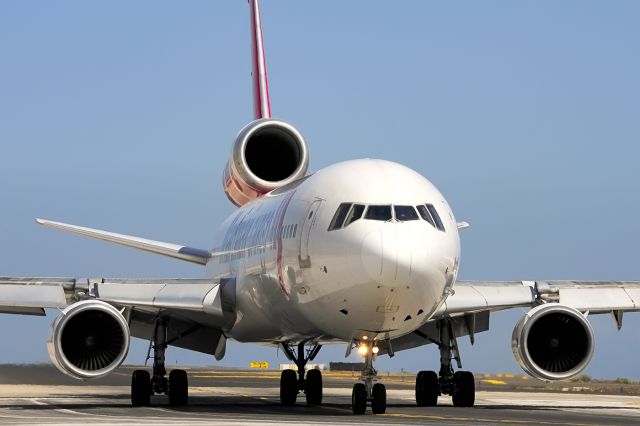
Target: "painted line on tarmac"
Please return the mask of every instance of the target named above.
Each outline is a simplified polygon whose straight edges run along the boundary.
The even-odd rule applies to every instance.
[[[82,416],[86,415],[93,416],[102,416],[97,414],[89,413],[81,413],[73,410],[62,408],[54,408],[55,411],[61,413],[66,414],[70,414],[78,416]],[[58,405],[56,404],[52,404],[45,402],[38,400],[40,399],[32,398],[28,398],[30,399],[25,399],[33,404],[41,406],[50,406],[55,407]]]
[[[491,423],[522,424],[545,425],[579,426],[597,426],[597,423],[577,423],[555,422],[536,420],[506,419],[488,419],[465,417],[452,417],[428,415],[393,413],[385,413],[377,416],[386,417],[408,418],[415,419],[436,420],[445,421],[456,421],[478,423]]]

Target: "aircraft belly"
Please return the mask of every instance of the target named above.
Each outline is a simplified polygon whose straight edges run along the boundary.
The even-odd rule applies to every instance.
[[[249,342],[270,342],[314,338],[320,336],[321,332],[301,314],[300,316],[296,300],[289,297],[283,292],[276,272],[268,274],[247,275],[242,279],[237,291],[237,320],[230,332],[230,336],[238,341]]]

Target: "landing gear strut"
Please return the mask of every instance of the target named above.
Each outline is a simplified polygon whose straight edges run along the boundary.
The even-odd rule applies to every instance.
[[[364,414],[366,410],[367,401],[371,401],[371,409],[374,414],[384,414],[386,411],[386,389],[384,385],[380,383],[376,383],[378,379],[377,372],[373,366],[373,362],[377,348],[373,343],[363,342],[359,346],[359,351],[365,355],[365,365],[359,382],[354,385],[352,391],[352,409],[355,414]]]
[[[161,318],[156,321],[153,341],[151,343],[149,350],[148,359],[153,348],[153,364],[152,375],[146,370],[135,370],[132,376],[131,389],[131,401],[133,406],[146,406],[150,405],[150,396],[156,394],[168,394],[170,406],[182,406],[187,405],[188,399],[188,379],[185,371],[177,369],[171,371],[168,378],[166,377],[165,358],[165,353],[167,346],[167,339],[168,323],[166,319]]]
[[[437,405],[438,396],[443,394],[452,396],[453,405],[460,407],[472,407],[475,402],[475,380],[473,374],[468,371],[458,371],[454,373],[451,363],[452,359],[456,360],[458,369],[462,367],[455,334],[451,319],[438,320],[439,340],[433,342],[438,344],[440,352],[440,370],[438,375],[433,371],[420,371],[417,376],[415,390],[417,406],[433,406]]]
[[[320,370],[313,369],[305,372],[306,364],[314,359],[322,346],[316,343],[305,350],[305,342],[297,344],[297,354],[294,348],[294,346],[288,343],[283,343],[282,347],[287,358],[294,362],[297,368],[297,373],[291,369],[283,370],[281,375],[280,388],[280,394],[281,404],[285,406],[291,406],[295,405],[297,397],[299,391],[303,391],[308,405],[320,405],[322,400],[322,376]]]

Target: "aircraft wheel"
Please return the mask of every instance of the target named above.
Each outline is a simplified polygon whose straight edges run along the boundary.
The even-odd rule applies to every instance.
[[[428,406],[436,406],[439,393],[439,383],[437,374],[433,371],[420,371],[416,378],[415,394],[417,406],[421,407]]]
[[[295,405],[298,391],[298,386],[297,375],[295,371],[291,369],[287,369],[282,371],[281,375],[280,386],[280,398],[282,406],[291,406]]]
[[[364,414],[366,410],[367,400],[367,394],[365,386],[363,383],[357,383],[353,385],[352,396],[352,409],[354,414]]]
[[[380,383],[378,383],[373,386],[372,391],[372,399],[371,406],[373,414],[384,414],[386,410],[386,389],[384,385]]]
[[[179,370],[172,370],[169,375],[169,388],[168,390],[169,402],[171,406],[185,406],[188,402],[188,379],[186,371],[177,369]]]
[[[308,371],[306,375],[305,388],[306,400],[308,405],[320,405],[322,400],[322,379],[321,370],[313,369]]]
[[[145,370],[135,370],[132,375],[131,388],[131,402],[132,406],[150,406],[151,386],[150,373]]]
[[[473,374],[468,371],[460,371],[453,374],[453,390],[452,397],[453,405],[457,407],[473,407],[475,402],[475,380]]]

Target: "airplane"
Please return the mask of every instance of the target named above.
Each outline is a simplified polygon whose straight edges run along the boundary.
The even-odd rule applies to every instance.
[[[377,357],[433,343],[440,352],[440,368],[417,373],[414,396],[418,407],[436,406],[441,395],[451,396],[454,407],[469,407],[475,404],[475,381],[473,373],[463,370],[457,339],[488,331],[492,312],[523,307],[531,309],[515,324],[512,337],[513,355],[526,373],[543,380],[561,380],[579,375],[592,359],[595,337],[587,316],[611,313],[619,329],[625,312],[640,310],[640,282],[542,281],[458,281],[460,262],[460,231],[470,226],[457,220],[445,198],[429,180],[403,165],[384,160],[364,159],[341,162],[308,174],[309,150],[303,134],[290,123],[273,117],[271,111],[259,1],[249,0],[254,118],[237,135],[221,181],[224,192],[237,209],[220,226],[212,249],[202,249],[41,219],[37,224],[205,266],[205,279],[142,279],[14,277],[0,278],[0,313],[43,315],[48,307],[62,310],[53,323],[47,346],[51,360],[61,372],[81,380],[103,377],[113,372],[126,359],[131,336],[151,342],[153,369],[134,371],[131,380],[131,405],[150,406],[152,395],[167,395],[171,406],[188,405],[188,376],[183,369],[166,370],[165,351],[169,345],[212,355],[219,361],[224,357],[228,339],[279,346],[298,369],[281,372],[280,401],[290,407],[303,395],[308,405],[321,405],[323,395],[322,372],[305,368],[326,344],[346,344],[346,356],[355,350],[365,358],[360,381],[353,386],[351,403],[354,414],[364,414],[369,406],[375,415],[386,412],[386,389],[373,365]]]

